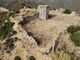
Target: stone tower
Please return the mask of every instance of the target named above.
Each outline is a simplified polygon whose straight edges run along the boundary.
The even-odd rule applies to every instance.
[[[49,6],[47,5],[39,5],[38,7],[39,19],[46,20],[48,18],[49,12]]]

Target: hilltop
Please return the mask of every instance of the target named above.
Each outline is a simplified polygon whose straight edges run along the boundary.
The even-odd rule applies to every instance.
[[[35,16],[37,12],[37,9],[33,8],[25,8],[27,7],[20,9],[18,13],[15,13],[4,8],[5,9],[1,11],[3,12],[0,12],[1,21],[0,24],[0,60],[80,60],[80,48],[79,44],[75,43],[75,42],[76,38],[75,39],[74,41],[73,39],[72,41],[71,36],[74,36],[79,37],[78,38],[78,42],[80,41],[79,36],[80,36],[79,31],[80,33],[80,17],[77,13],[73,12],[70,14],[66,14],[62,12],[64,11],[60,10],[56,9],[57,10],[50,10],[49,12],[50,18],[49,18],[46,20],[42,20],[38,18]],[[70,29],[74,29],[74,32],[73,30],[69,30],[68,32],[68,28],[71,26],[75,27]],[[79,35],[73,35],[76,33],[77,34]],[[4,11],[6,10],[6,12]],[[76,27],[77,26],[79,27]]]

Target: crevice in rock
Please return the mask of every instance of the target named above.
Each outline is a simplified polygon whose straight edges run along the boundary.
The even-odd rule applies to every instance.
[[[37,43],[39,47],[42,43],[43,42],[39,41],[41,40],[36,37],[35,38],[31,32],[27,32],[29,36],[32,36],[35,40]]]

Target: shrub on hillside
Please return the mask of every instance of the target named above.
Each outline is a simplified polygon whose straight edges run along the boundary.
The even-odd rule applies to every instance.
[[[71,26],[67,28],[67,32],[71,33],[70,37],[73,42],[74,42],[76,46],[80,46],[80,26]]]
[[[13,59],[16,60],[21,60],[21,57],[19,56],[17,56]]]
[[[2,38],[5,38],[7,34],[11,31],[12,31],[12,28],[14,24],[15,23],[7,22],[3,24],[5,25],[3,26],[1,26],[0,29],[0,38],[2,35]]]
[[[14,16],[15,13],[13,12],[0,12],[0,27],[6,22],[4,21],[9,21],[9,17],[12,16]]]
[[[67,32],[71,33],[72,35],[75,31],[76,32],[80,30],[80,26],[72,26],[74,25],[71,26],[67,28]]]
[[[73,42],[74,42],[76,46],[80,46],[80,31],[76,32],[74,32],[70,37]]]
[[[66,11],[62,12],[66,14],[71,14],[71,10],[67,9],[64,10]]]
[[[9,19],[9,17],[14,15],[14,12],[0,12],[0,37],[5,38],[6,37],[9,32],[10,34],[10,30],[11,31],[14,24],[15,23],[11,23]]]

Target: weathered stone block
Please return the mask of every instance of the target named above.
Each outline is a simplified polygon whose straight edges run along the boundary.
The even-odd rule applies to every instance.
[[[48,18],[49,12],[49,6],[47,5],[39,5],[38,8],[39,18],[43,20],[46,20]]]

